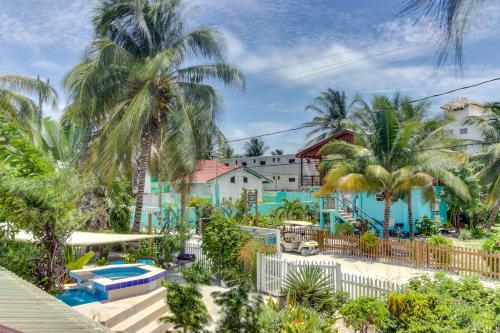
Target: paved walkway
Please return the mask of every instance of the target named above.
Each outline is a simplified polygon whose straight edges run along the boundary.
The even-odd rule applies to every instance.
[[[290,260],[308,261],[317,262],[333,262],[341,264],[342,272],[360,275],[368,277],[391,281],[402,284],[407,282],[413,277],[423,274],[433,274],[437,271],[428,269],[419,269],[410,267],[384,263],[370,260],[363,260],[359,258],[354,258],[342,256],[322,254],[304,257],[298,254],[284,253],[283,258]],[[500,281],[489,279],[481,279],[486,286],[493,287],[500,287]],[[456,278],[459,276],[450,272],[449,276]]]

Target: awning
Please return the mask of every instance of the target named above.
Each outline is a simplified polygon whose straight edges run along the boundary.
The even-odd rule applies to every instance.
[[[84,232],[78,231],[74,231],[64,244],[74,246],[82,246],[99,245],[131,242],[146,239],[164,237],[161,235],[139,234],[126,234],[104,233]],[[27,241],[32,242],[34,240],[31,234],[22,231],[16,234],[15,239],[21,241]]]

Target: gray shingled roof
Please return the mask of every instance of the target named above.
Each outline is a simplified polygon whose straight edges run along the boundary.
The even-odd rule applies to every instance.
[[[0,267],[0,325],[8,327],[24,333],[83,333],[110,332],[110,330],[86,317],[42,290],[15,275],[2,267]]]

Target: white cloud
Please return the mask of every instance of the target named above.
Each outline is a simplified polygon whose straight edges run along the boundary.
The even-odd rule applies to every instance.
[[[44,59],[40,59],[32,62],[32,66],[41,69],[60,69],[60,66],[57,64],[49,60]]]

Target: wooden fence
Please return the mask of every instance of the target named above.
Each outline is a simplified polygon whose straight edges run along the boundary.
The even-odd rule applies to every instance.
[[[402,291],[402,287],[396,283],[389,281],[380,280],[342,272],[340,263],[329,262],[305,261],[293,261],[285,260],[276,256],[266,256],[258,253],[257,258],[257,283],[256,287],[257,291],[269,294],[275,296],[279,296],[282,291],[282,284],[288,274],[302,266],[313,265],[316,267],[320,267],[324,275],[328,278],[332,292],[341,291],[345,291],[349,293],[349,298],[354,299],[363,296],[371,296],[380,298],[393,291]]]
[[[369,259],[375,259],[382,262],[405,265],[421,268],[441,269],[458,273],[475,274],[500,279],[500,253],[487,252],[478,249],[457,247],[450,247],[429,245],[425,241],[419,240],[412,241],[403,239],[379,239],[376,246],[368,246],[361,241],[359,236],[332,236],[322,230],[300,229],[295,229],[301,240],[310,239],[317,241],[322,252]]]

